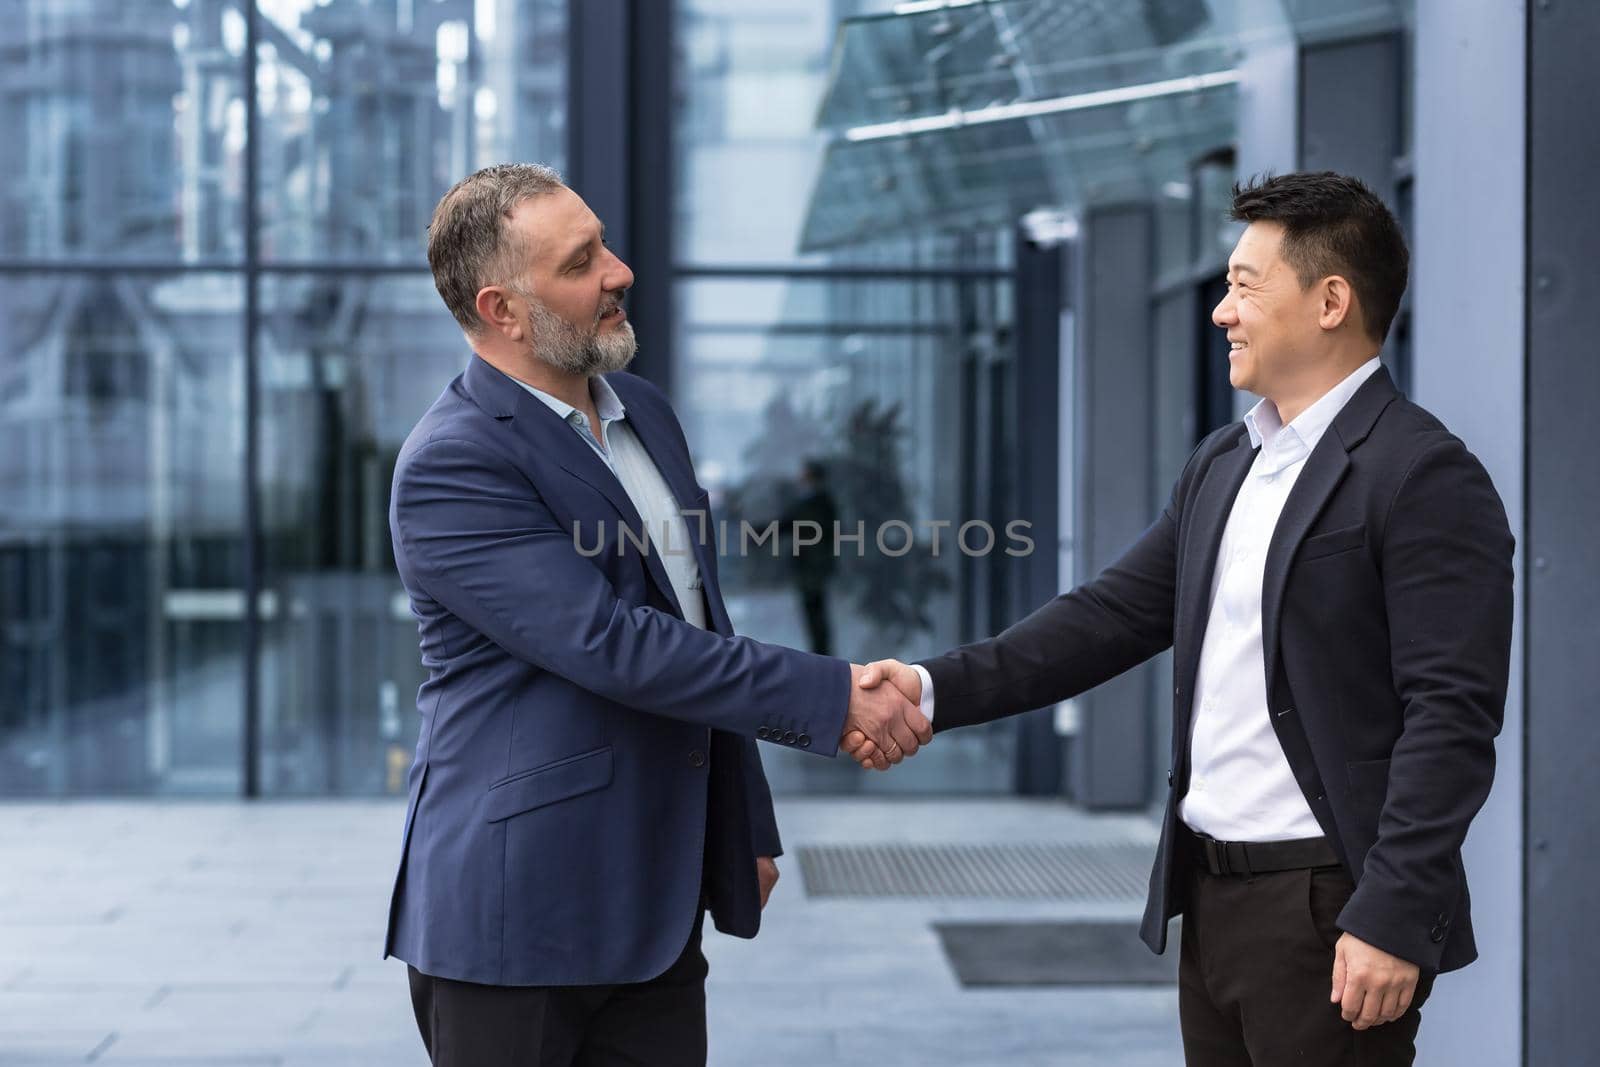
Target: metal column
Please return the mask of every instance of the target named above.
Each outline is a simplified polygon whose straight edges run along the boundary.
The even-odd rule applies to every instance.
[[[634,271],[636,283],[628,298],[629,316],[639,340],[639,354],[631,368],[670,394],[672,381],[672,225],[673,210],[672,97],[674,4],[669,0],[569,0],[568,181],[607,227],[608,242]]]
[[[1528,5],[1528,48],[1526,489],[1526,627],[1525,990],[1525,1063],[1540,1067],[1592,1062],[1600,1045],[1600,1015],[1591,1009],[1592,992],[1600,986],[1600,939],[1593,914],[1600,868],[1600,807],[1595,798],[1600,744],[1593,708],[1600,681],[1594,599],[1600,571],[1600,470],[1592,460],[1600,450],[1600,427],[1594,418],[1600,397],[1600,367],[1594,352],[1600,332],[1600,308],[1592,298],[1600,221],[1591,206],[1600,150],[1592,103],[1600,92],[1600,71],[1594,63],[1594,42],[1600,38],[1600,7],[1591,4],[1541,2]]]
[[[1412,251],[1413,395],[1466,443],[1485,465],[1506,507],[1518,548],[1519,579],[1528,553],[1523,526],[1524,458],[1524,274],[1525,14],[1511,4],[1423,0],[1417,4]],[[1478,963],[1440,979],[1429,1001],[1418,1042],[1418,1067],[1470,1064],[1514,1065],[1522,1062],[1519,1011],[1522,959],[1522,656],[1514,643],[1504,730],[1497,742],[1497,777],[1486,807],[1474,820],[1463,851],[1471,884]],[[1525,604],[1519,581],[1518,610]]]
[[[1064,302],[1069,245],[1038,246],[1018,234],[1015,280],[1017,319],[1016,355],[1017,469],[1018,517],[1031,522],[1032,555],[1009,562],[1017,584],[1012,600],[1019,618],[1055,596],[1059,589],[1057,561],[1061,534],[1058,523],[1058,494],[1061,481],[1058,449],[1062,311]],[[1014,782],[1018,795],[1055,795],[1061,791],[1063,752],[1055,731],[1053,707],[1019,717]]]
[[[1076,554],[1079,581],[1089,579],[1113,561],[1143,532],[1153,518],[1152,500],[1154,363],[1150,295],[1153,277],[1153,218],[1149,206],[1141,204],[1094,209],[1084,217],[1081,267],[1072,305],[1079,315],[1076,404],[1079,449]],[[1152,700],[1151,666],[1145,664],[1080,697],[1081,731],[1073,746],[1070,780],[1073,799],[1092,810],[1141,808],[1147,803],[1151,768]]]

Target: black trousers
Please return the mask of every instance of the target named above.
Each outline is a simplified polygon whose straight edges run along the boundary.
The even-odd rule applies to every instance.
[[[1187,1067],[1354,1067],[1411,1067],[1422,1006],[1432,987],[1434,976],[1424,971],[1409,1010],[1395,1022],[1358,1032],[1342,1018],[1340,1005],[1330,1003],[1337,917],[1355,888],[1342,866],[1293,870],[1248,876],[1220,875],[1189,866],[1189,905],[1183,916],[1179,984],[1180,1020]]]
[[[411,995],[417,1022],[434,1067],[704,1067],[707,1056],[705,983],[708,967],[700,947],[704,912],[700,913],[681,957],[662,975],[644,983],[606,986],[530,987],[487,986],[432,977],[409,968]]]

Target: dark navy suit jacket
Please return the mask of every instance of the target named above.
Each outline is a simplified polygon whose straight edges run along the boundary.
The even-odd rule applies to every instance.
[[[614,474],[560,416],[476,355],[416,426],[399,453],[389,517],[397,566],[417,618],[426,679],[417,696],[422,720],[385,950],[433,976],[492,985],[590,985],[645,981],[662,973],[680,955],[705,896],[719,930],[754,937],[761,917],[754,858],[782,850],[755,742],[757,735],[831,757],[841,736],[851,684],[848,663],[734,636],[718,586],[715,543],[696,544],[710,628],[685,623],[659,557],[638,550],[639,516]],[[663,394],[635,375],[605,376],[626,407],[630,424],[684,510],[707,509],[682,432]]]
[[[1357,887],[1338,924],[1354,936],[1430,971],[1452,971],[1476,957],[1461,847],[1471,821],[1489,794],[1508,681],[1513,605],[1513,541],[1501,501],[1480,462],[1436,418],[1401,395],[1385,370],[1362,384],[1312,451],[1284,506],[1265,560],[1261,610],[1265,677],[1273,728],[1312,811]],[[1171,647],[1174,651],[1173,749],[1163,833],[1150,883],[1141,936],[1158,953],[1166,946],[1167,920],[1186,906],[1176,832],[1178,802],[1188,787],[1193,698],[1218,549],[1231,507],[1256,454],[1240,422],[1208,435],[1189,460],[1163,513],[1125,554],[1091,582],[1055,599],[998,636],[924,662],[933,683],[936,732],[1068,699]]]

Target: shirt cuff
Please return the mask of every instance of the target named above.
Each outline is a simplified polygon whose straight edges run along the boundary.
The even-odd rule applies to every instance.
[[[929,672],[921,665],[913,664],[912,669],[918,674],[921,684],[921,696],[919,706],[919,710],[923,717],[931,724],[934,717],[934,701],[933,684]]]

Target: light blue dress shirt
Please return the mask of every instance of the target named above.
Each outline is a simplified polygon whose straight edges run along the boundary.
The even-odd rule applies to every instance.
[[[687,524],[675,497],[650,456],[626,420],[626,408],[602,375],[589,378],[590,392],[601,424],[599,438],[591,431],[586,414],[558,398],[521,381],[517,383],[551,409],[579,434],[615,475],[643,521],[645,534],[662,563],[687,622],[704,629],[707,625],[702,579]]]

